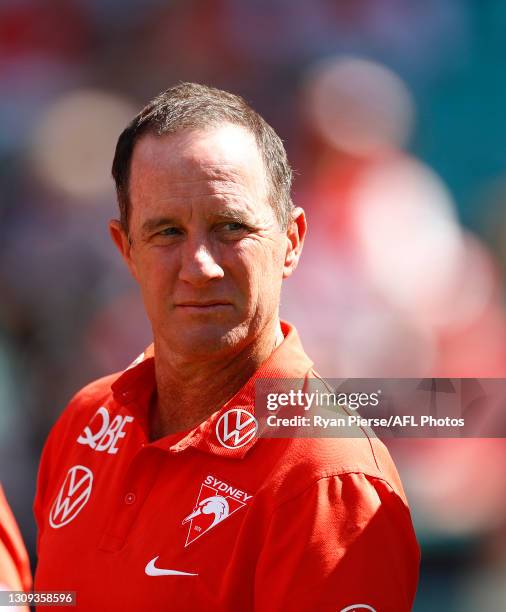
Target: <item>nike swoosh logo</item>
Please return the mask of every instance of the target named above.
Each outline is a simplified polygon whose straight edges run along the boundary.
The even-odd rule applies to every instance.
[[[198,574],[168,569],[159,568],[155,566],[157,559],[158,561],[159,556],[155,556],[146,566],[145,569],[145,573],[149,576],[164,576],[168,575],[177,576],[198,576]]]

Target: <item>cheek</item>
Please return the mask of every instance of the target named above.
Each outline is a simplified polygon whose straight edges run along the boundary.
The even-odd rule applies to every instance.
[[[282,280],[283,256],[279,249],[268,248],[264,245],[253,244],[235,250],[235,275],[237,284],[241,287],[243,293],[247,293],[250,300],[256,304],[266,304],[272,301],[278,301],[280,288]]]
[[[145,299],[154,300],[162,295],[167,293],[172,282],[174,267],[174,263],[171,257],[161,251],[158,252],[154,249],[142,254],[138,259],[136,264],[140,286]]]

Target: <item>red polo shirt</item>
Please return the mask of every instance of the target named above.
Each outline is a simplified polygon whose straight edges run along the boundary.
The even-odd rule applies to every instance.
[[[0,487],[0,589],[5,590],[30,590],[32,585],[32,580],[28,556],[15,520],[9,507],[1,486]]]
[[[396,469],[383,443],[366,435],[351,439],[268,439],[249,436],[247,427],[240,428],[254,412],[255,378],[312,378],[312,363],[304,353],[295,329],[283,322],[284,341],[239,392],[217,412],[193,430],[148,442],[148,406],[155,387],[153,354],[151,348],[125,372],[96,381],[77,394],[54,427],[43,450],[34,509],[39,529],[36,589],[77,591],[78,610],[148,610],[252,612],[370,610],[394,612],[410,611],[417,584],[419,553],[406,500]]]

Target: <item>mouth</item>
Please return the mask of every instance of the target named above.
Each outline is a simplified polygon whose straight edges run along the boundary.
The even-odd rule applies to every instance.
[[[176,308],[185,310],[190,311],[199,312],[203,312],[217,310],[233,306],[228,302],[214,300],[212,301],[201,302],[197,301],[188,301],[175,304]]]

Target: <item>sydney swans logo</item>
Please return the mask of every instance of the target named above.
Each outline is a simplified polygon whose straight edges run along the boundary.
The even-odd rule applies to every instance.
[[[252,496],[241,490],[228,484],[209,474],[202,483],[198,497],[193,511],[183,519],[182,525],[188,525],[188,532],[185,547],[209,531],[249,503]]]

